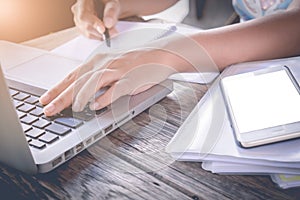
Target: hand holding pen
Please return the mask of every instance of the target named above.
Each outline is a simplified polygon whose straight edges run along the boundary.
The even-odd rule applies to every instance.
[[[96,6],[94,1],[86,0],[77,0],[76,4],[72,5],[72,11],[74,15],[74,20],[76,25],[79,29],[81,33],[87,37],[92,39],[105,40],[107,45],[110,46],[110,36],[117,33],[116,29],[114,28],[118,20],[119,15],[120,11],[120,5],[119,1],[113,0],[109,0],[105,1],[103,13],[103,19],[101,20],[98,16],[96,10]]]

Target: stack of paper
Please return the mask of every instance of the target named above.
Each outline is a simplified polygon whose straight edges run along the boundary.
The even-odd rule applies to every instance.
[[[282,188],[300,186],[300,139],[298,139],[251,148],[246,149],[241,147],[237,144],[232,131],[219,85],[220,78],[219,77],[198,104],[167,146],[166,151],[170,153],[175,158],[182,161],[193,161],[202,162],[203,169],[216,173],[223,174],[238,174],[242,175],[263,174],[267,174],[272,175],[272,179]],[[258,63],[250,63],[233,66],[222,75],[237,73],[259,68],[277,66],[282,63],[295,68],[300,61],[300,57],[294,59],[273,61]],[[299,77],[299,72],[295,74]]]

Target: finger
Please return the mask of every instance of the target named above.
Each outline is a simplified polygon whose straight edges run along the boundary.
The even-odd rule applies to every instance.
[[[52,101],[61,93],[66,89],[79,77],[83,74],[84,74],[92,68],[92,65],[87,64],[77,67],[75,70],[68,74],[65,78],[52,88],[46,92],[41,96],[39,100],[42,105],[46,105]]]
[[[135,95],[140,93],[149,89],[155,85],[157,84],[153,83],[150,83],[145,85],[144,85],[136,89],[129,94],[131,95]]]
[[[46,106],[44,108],[44,114],[47,116],[52,116],[60,112],[65,108],[71,105],[72,101],[73,93],[72,87],[69,88],[65,90],[52,101]]]
[[[98,110],[105,107],[109,105],[121,97],[126,95],[130,93],[128,85],[126,83],[127,80],[123,80],[125,79],[122,80],[115,83],[102,95],[96,99],[90,105],[90,109],[93,110]]]
[[[76,89],[81,87],[84,83],[87,79],[88,80],[91,75],[89,74],[85,74],[85,75],[75,82],[74,82],[67,88],[63,91],[53,100],[46,106],[44,108],[44,112],[46,116],[51,116],[56,114],[60,112],[67,107],[71,105],[74,98],[74,96],[77,92]]]
[[[98,91],[102,88],[107,86],[110,85],[117,80],[117,76],[111,71],[106,70],[103,70],[95,72],[94,73],[85,83],[80,89],[74,100],[73,105],[73,111],[77,112],[82,110],[89,101],[95,94]]]
[[[77,72],[72,72],[65,78],[51,89],[49,90],[41,96],[39,100],[42,105],[46,105],[50,103],[52,101],[61,93],[67,88],[75,81],[76,73]]]
[[[92,15],[88,21],[82,22],[81,23],[79,26],[81,30],[82,31],[86,34],[83,34],[89,37],[88,38],[94,39],[94,38],[103,40],[103,34],[105,30],[104,24],[103,23],[97,16],[93,15]]]
[[[117,35],[118,32],[116,28],[112,27],[114,28],[109,29],[109,32],[111,36],[113,36]]]
[[[92,27],[99,33],[97,34],[103,35],[103,34],[105,30],[105,26],[103,22],[96,16],[93,16],[93,22]]]
[[[95,15],[88,15],[88,17],[76,18],[74,16],[74,20],[75,24],[79,29],[82,34],[87,37],[93,39],[103,39],[103,36],[102,36],[105,29],[103,22]]]
[[[94,29],[92,29],[86,30],[88,29],[83,29],[79,28],[80,33],[86,37],[90,39],[99,40],[103,41],[101,40],[103,40],[103,36],[102,34],[98,34],[100,33]]]
[[[110,29],[115,26],[118,20],[119,15],[120,11],[120,6],[118,1],[112,0],[114,1],[108,1],[105,5],[103,17],[103,22],[105,26],[106,27]]]
[[[103,35],[100,35],[98,32],[94,31],[96,32],[92,31],[94,32],[86,32],[82,33],[83,35],[90,39],[103,41],[104,37],[103,39]]]

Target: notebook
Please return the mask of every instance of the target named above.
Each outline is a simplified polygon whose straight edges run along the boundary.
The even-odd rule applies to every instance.
[[[0,106],[1,113],[0,120],[0,161],[4,164],[30,174],[49,172],[85,149],[97,141],[151,106],[159,101],[172,91],[172,82],[168,80],[151,88],[148,90],[137,95],[122,97],[106,108],[96,111],[92,111],[85,107],[83,112],[75,113],[69,108],[63,111],[59,114],[50,118],[43,115],[42,108],[38,101],[40,95],[66,76],[69,72],[78,66],[81,62],[77,60],[64,57],[45,51],[4,41],[0,41],[0,59],[1,63],[0,80],[1,101]]]

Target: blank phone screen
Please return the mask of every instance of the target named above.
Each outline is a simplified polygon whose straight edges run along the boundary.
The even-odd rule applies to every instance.
[[[235,76],[229,77],[223,81],[223,86],[226,92],[233,115],[233,120],[235,120],[237,127],[240,133],[243,133],[283,125],[300,121],[300,98],[299,93],[289,76],[286,70],[283,69],[275,72],[270,72],[263,74],[247,76]]]

